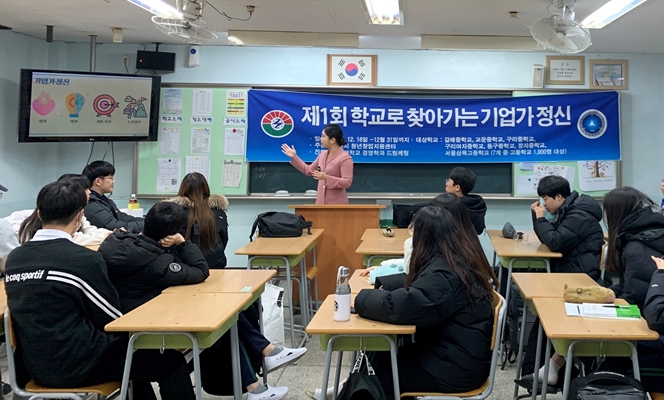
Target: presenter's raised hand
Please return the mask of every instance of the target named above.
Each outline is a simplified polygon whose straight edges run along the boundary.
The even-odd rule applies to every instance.
[[[294,158],[296,155],[296,151],[294,147],[295,146],[290,147],[286,144],[282,144],[281,149],[284,154],[291,158]]]

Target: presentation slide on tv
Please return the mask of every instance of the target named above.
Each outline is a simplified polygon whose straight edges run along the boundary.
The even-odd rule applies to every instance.
[[[149,128],[152,79],[148,77],[129,77],[44,73],[34,72],[32,78],[29,136],[108,136],[114,134],[125,135],[148,136]]]

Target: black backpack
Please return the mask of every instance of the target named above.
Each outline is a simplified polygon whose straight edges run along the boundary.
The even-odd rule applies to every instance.
[[[642,386],[638,380],[627,377],[621,374],[609,371],[598,371],[575,379],[571,381],[569,394],[567,400],[646,400],[646,395]]]
[[[314,224],[310,221],[307,221],[300,215],[282,212],[268,212],[258,215],[252,226],[250,237],[251,242],[256,231],[258,229],[260,236],[270,238],[297,237],[301,236],[304,229],[307,229],[309,235],[311,235],[311,226]]]

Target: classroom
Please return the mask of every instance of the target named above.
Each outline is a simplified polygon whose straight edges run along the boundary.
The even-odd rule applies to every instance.
[[[38,191],[64,174],[79,174],[89,162],[102,159],[113,163],[115,183],[111,199],[123,210],[135,194],[145,215],[156,204],[177,194],[177,188],[155,190],[157,159],[163,159],[162,129],[181,126],[169,123],[161,116],[157,142],[65,142],[17,143],[21,69],[88,72],[131,75],[148,76],[153,72],[134,68],[139,50],[175,53],[175,71],[160,73],[162,102],[167,89],[182,89],[183,108],[191,108],[193,91],[207,89],[213,101],[213,133],[236,125],[221,123],[228,114],[225,103],[231,91],[249,97],[250,90],[375,97],[378,101],[396,98],[432,100],[513,98],[610,92],[594,88],[591,73],[594,62],[623,61],[626,88],[618,90],[619,157],[607,161],[616,168],[613,186],[586,192],[601,205],[608,190],[631,185],[659,204],[664,183],[664,160],[657,149],[664,148],[664,116],[659,107],[664,106],[664,45],[660,39],[664,32],[658,17],[664,12],[663,3],[649,0],[602,29],[590,29],[593,44],[581,53],[566,55],[542,48],[530,35],[529,23],[556,10],[556,1],[528,2],[514,0],[494,2],[455,0],[444,6],[432,0],[413,3],[400,0],[403,26],[373,26],[363,0],[268,1],[247,2],[210,0],[206,2],[228,15],[224,17],[211,7],[204,7],[204,19],[220,38],[197,48],[197,65],[190,66],[191,44],[170,38],[153,27],[149,12],[125,0],[105,0],[96,5],[67,0],[57,3],[36,0],[4,6],[0,21],[0,185],[9,189],[0,193],[0,219],[20,210],[33,210]],[[290,320],[305,326],[319,321],[314,318],[327,310],[324,300],[335,292],[337,268],[349,262],[350,274],[372,264],[370,259],[402,258],[405,228],[395,230],[400,242],[385,244],[378,222],[392,220],[395,206],[427,203],[446,190],[444,181],[452,168],[470,163],[482,185],[505,184],[505,190],[476,190],[486,201],[485,231],[476,237],[490,265],[503,264],[497,271],[512,279],[511,260],[545,260],[528,266],[540,269],[559,256],[543,256],[538,246],[533,254],[501,254],[499,233],[508,222],[527,235],[523,242],[539,242],[534,230],[530,207],[539,197],[536,192],[521,194],[517,189],[521,177],[532,175],[533,166],[516,158],[494,163],[496,169],[480,161],[448,162],[355,162],[354,186],[369,189],[373,183],[409,184],[414,190],[348,190],[348,208],[315,208],[316,196],[304,195],[300,183],[313,178],[301,176],[279,146],[271,148],[244,141],[239,152],[229,155],[220,147],[210,149],[210,188],[227,198],[228,241],[225,247],[226,270],[244,270],[258,253],[248,248],[256,216],[269,211],[301,214],[321,231],[296,254],[264,254],[269,265],[275,255],[293,261],[288,274],[307,275],[310,267],[318,268],[315,294],[313,281],[304,291],[298,284],[292,285],[292,301],[307,307],[307,312],[285,308],[285,345],[309,349],[305,357],[268,376],[270,385],[289,387],[288,399],[309,399],[305,392],[320,388],[323,374],[331,368],[319,340],[331,334],[313,329],[308,336],[288,327]],[[330,85],[330,56],[373,56],[375,81],[372,86]],[[580,60],[579,82],[547,82],[548,67],[565,56]],[[491,399],[512,399],[517,365],[508,363],[506,369],[496,368]],[[238,185],[221,185],[224,161],[241,164]],[[582,20],[608,1],[579,0],[574,8],[577,20]],[[574,158],[556,165],[572,166],[571,187],[581,193],[579,164],[588,158]],[[376,241],[390,249],[362,250],[369,228],[375,228]],[[528,297],[524,273],[515,279],[530,308],[543,301]],[[184,111],[182,149],[194,124],[192,112]],[[284,188],[260,182],[260,176],[282,178]],[[370,220],[369,225],[353,226],[344,239],[344,226],[351,226],[353,218]],[[346,375],[355,361],[347,350],[341,371]],[[188,152],[177,150],[171,156],[182,158],[182,179]],[[419,190],[429,179],[442,179],[440,186]],[[2,349],[2,381],[8,382],[5,353]],[[655,334],[645,326],[634,339]],[[19,275],[6,275],[6,283],[20,283]],[[274,191],[290,189],[289,196],[274,196]],[[543,341],[552,328],[544,322]],[[390,335],[414,333],[384,329]],[[47,40],[47,25],[52,27],[52,40]],[[561,297],[564,282],[555,283]],[[317,296],[321,306],[307,303]],[[561,393],[549,394],[550,399],[561,399]],[[203,392],[203,399],[220,398]],[[514,262],[515,274],[524,265]],[[394,173],[394,180],[378,173]],[[599,225],[607,233],[606,220]]]

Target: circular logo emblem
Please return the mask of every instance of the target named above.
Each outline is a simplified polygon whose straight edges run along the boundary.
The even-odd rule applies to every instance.
[[[581,135],[589,139],[596,139],[602,136],[605,132],[607,128],[607,120],[604,114],[598,110],[594,109],[590,109],[582,113],[577,122],[577,127]]]
[[[181,271],[181,265],[177,263],[170,263],[168,267],[170,271],[176,273]]]
[[[356,76],[359,71],[359,69],[357,65],[353,63],[350,63],[346,65],[345,69],[345,73],[349,76]]]
[[[275,138],[283,138],[292,132],[294,127],[293,119],[288,113],[278,110],[272,110],[264,115],[261,121],[262,130],[269,136]]]

